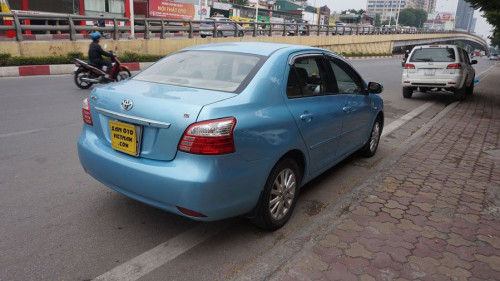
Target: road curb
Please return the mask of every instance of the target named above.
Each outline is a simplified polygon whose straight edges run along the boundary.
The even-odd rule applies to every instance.
[[[0,67],[0,77],[8,77],[29,76],[46,75],[50,75],[71,74],[75,66],[74,64],[63,64],[61,65],[38,65],[20,66],[4,67]],[[147,62],[142,63],[136,62],[131,63],[122,63],[122,65],[126,66],[132,71],[137,71],[142,69],[153,63]]]

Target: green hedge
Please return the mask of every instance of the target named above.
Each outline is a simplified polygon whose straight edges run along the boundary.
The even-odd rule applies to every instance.
[[[41,65],[64,64],[72,64],[74,58],[77,58],[86,60],[89,58],[80,52],[70,52],[65,56],[61,55],[57,56],[33,56],[29,57],[17,56],[13,56],[8,53],[0,53],[0,66],[11,66],[34,65]],[[126,52],[119,56],[120,62],[153,62],[158,60],[164,56],[157,55],[139,54],[131,52]]]
[[[89,59],[81,52],[68,52],[65,56],[61,55],[57,56],[37,56],[27,57],[17,56],[13,57],[8,53],[0,53],[0,66],[11,66],[34,65],[70,64],[72,64],[74,58]],[[162,58],[164,56],[157,55],[139,54],[127,51],[118,56],[121,62],[154,62]],[[393,55],[390,53],[374,53],[364,54],[359,52],[349,53],[342,52],[341,55],[345,57],[372,56],[388,56]]]

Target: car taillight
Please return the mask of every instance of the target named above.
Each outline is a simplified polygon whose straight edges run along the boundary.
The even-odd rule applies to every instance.
[[[462,67],[460,63],[456,63],[454,64],[449,64],[447,67],[447,69],[461,69]]]
[[[90,110],[90,106],[88,98],[86,98],[83,100],[82,107],[82,112],[83,122],[89,125],[93,125],[92,117],[91,114]]]
[[[413,64],[407,63],[404,65],[404,69],[415,69],[415,65]]]
[[[223,119],[205,121],[193,124],[187,129],[182,137],[178,146],[178,150],[194,154],[212,155],[221,154],[226,154],[235,152],[233,133],[236,123],[236,118],[225,118]]]

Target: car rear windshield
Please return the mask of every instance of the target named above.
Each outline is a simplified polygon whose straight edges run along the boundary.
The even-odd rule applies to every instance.
[[[246,86],[263,62],[264,57],[255,55],[229,52],[201,51],[183,51],[168,56],[136,75],[133,79],[142,81],[159,83],[180,86],[228,92],[239,92]]]
[[[455,54],[455,50],[452,48],[424,48],[420,49],[416,49],[412,55],[410,59],[411,62],[455,62],[456,58]]]

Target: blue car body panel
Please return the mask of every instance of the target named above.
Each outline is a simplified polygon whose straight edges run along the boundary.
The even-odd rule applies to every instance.
[[[292,151],[302,156],[304,165],[302,185],[334,165],[364,145],[370,136],[371,126],[383,109],[382,99],[375,94],[323,96],[309,102],[299,99],[287,99],[286,92],[288,64],[291,54],[307,51],[327,51],[310,47],[281,44],[249,43],[222,43],[189,47],[184,50],[204,50],[230,52],[240,49],[246,53],[267,57],[265,62],[245,88],[239,93],[229,93],[139,81],[133,79],[94,89],[89,98],[91,112],[94,122],[93,126],[84,124],[78,143],[78,153],[82,165],[89,174],[107,186],[132,198],[159,208],[184,216],[176,207],[181,207],[201,213],[207,217],[189,217],[198,220],[216,220],[246,214],[255,207],[271,170],[282,157]],[[206,120],[218,119],[233,116],[237,121],[234,133],[235,153],[220,155],[197,155],[178,151],[177,146],[183,133],[190,124]],[[116,120],[134,123],[142,128],[142,145],[138,157],[125,154],[111,148],[109,121]],[[134,100],[134,106],[125,117],[112,114],[122,112],[120,102],[126,98]],[[300,118],[305,106],[315,114],[314,127]],[[354,108],[352,116],[363,121],[363,125],[341,111],[346,105]],[[162,122],[163,127],[150,124],[147,120]],[[321,106],[328,103],[329,107]]]

